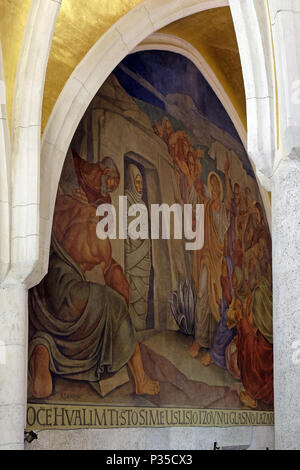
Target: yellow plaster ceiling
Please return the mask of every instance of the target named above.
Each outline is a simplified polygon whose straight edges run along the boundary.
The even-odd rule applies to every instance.
[[[218,78],[229,97],[232,103],[236,109],[243,124],[246,129],[246,107],[244,86],[238,46],[231,14],[229,7],[223,7],[209,10],[195,14],[175,22],[162,29],[160,32],[175,35],[185,40],[197,49],[208,63]]]
[[[75,67],[94,44],[113,23],[132,8],[142,1],[140,0],[101,0],[101,10],[99,15],[99,2],[89,1],[89,8],[83,8],[83,0],[73,1],[63,2],[56,27],[46,76],[42,128],[44,128],[59,94]],[[160,32],[172,34],[188,41],[200,52],[214,71],[235,107],[244,125],[246,126],[245,98],[239,53],[231,15],[229,7],[224,7],[198,13],[175,22],[164,28]]]
[[[54,105],[69,76],[88,51],[103,34],[122,16],[144,0],[88,0],[68,0],[63,1],[55,29],[49,59],[45,83],[42,120],[42,131],[44,129]],[[170,24],[159,32],[175,35],[191,43],[202,55],[211,67],[220,81],[236,109],[244,125],[246,126],[245,96],[239,54],[232,20],[229,7],[224,7],[198,13]],[[2,43],[7,91],[7,99],[9,118],[11,113],[15,74],[27,17],[30,4],[30,0],[0,0],[0,36]]]
[[[14,84],[18,61],[29,9],[31,0],[0,0],[0,35],[3,57],[4,71],[6,86],[7,109],[9,120],[11,119],[12,104],[13,98]]]
[[[42,128],[44,128],[58,96],[72,72],[89,50],[97,41],[116,21],[127,13],[144,0],[87,0],[69,0],[63,1],[59,14],[54,33],[52,47],[50,53],[45,84],[45,91],[43,107]]]

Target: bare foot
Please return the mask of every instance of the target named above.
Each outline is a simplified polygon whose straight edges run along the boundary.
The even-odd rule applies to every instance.
[[[129,361],[128,364],[132,373],[133,374],[136,388],[136,395],[143,395],[147,394],[152,395],[157,395],[160,390],[160,385],[158,381],[153,381],[149,378],[145,372],[142,361],[141,353],[139,344],[137,342],[135,351],[132,357]]]
[[[34,349],[31,360],[31,369],[33,377],[31,386],[32,390],[32,393],[35,398],[44,398],[49,396],[52,392],[52,379],[49,367],[50,358],[49,357],[49,353],[46,347],[42,345],[38,345]]]
[[[197,358],[198,355],[200,351],[200,344],[196,341],[194,341],[189,351],[190,356],[193,358]]]
[[[155,381],[152,381],[145,373],[144,381],[136,383],[136,394],[139,395],[143,395],[147,394],[151,395],[155,395],[159,394],[160,390],[160,386],[159,382]]]
[[[252,399],[245,391],[241,391],[240,394],[240,400],[242,404],[248,408],[255,409],[256,409],[258,405],[257,400]]]
[[[213,363],[213,361],[209,352],[208,352],[202,357],[201,362],[201,364],[206,367]]]

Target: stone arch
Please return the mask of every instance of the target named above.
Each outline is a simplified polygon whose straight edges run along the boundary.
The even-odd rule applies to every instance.
[[[28,279],[35,267],[39,254],[39,193],[41,126],[41,119],[44,85],[49,53],[57,17],[61,4],[61,0],[56,1],[48,0],[36,0],[31,2],[16,74],[14,89],[11,130],[11,137],[9,134],[5,102],[1,104],[0,116],[2,121],[0,129],[3,139],[1,146],[1,168],[3,172],[3,184],[0,207],[1,224],[8,235],[5,242],[1,241],[0,250],[0,281],[7,285],[19,282],[26,284]],[[4,76],[0,66],[0,80],[4,83]]]
[[[276,127],[277,102],[276,75],[273,48],[273,41],[268,3],[257,0],[229,0],[239,49],[245,88],[247,111],[248,132],[247,139],[247,150],[249,155],[256,167],[256,175],[267,190],[271,192],[271,185],[270,178],[272,177],[275,158],[278,129]]]
[[[217,7],[228,6],[228,0],[188,1],[169,0],[162,5],[159,1],[147,0],[123,17],[112,27],[108,30],[90,50],[73,72],[60,95],[55,105],[43,135],[41,153],[41,178],[40,185],[42,189],[40,197],[40,248],[39,261],[30,280],[31,285],[37,284],[47,271],[52,221],[56,192],[64,160],[73,135],[87,107],[99,88],[112,71],[128,53],[132,52],[137,45],[155,31],[172,22],[194,13]],[[240,24],[251,22],[248,11],[238,11],[238,5],[245,3],[238,0],[230,0],[230,6],[235,9],[234,20],[238,38],[241,57],[245,57],[248,52],[249,40],[253,40],[252,32],[248,32],[247,41],[241,40],[242,34],[238,28]],[[256,152],[252,152],[251,156],[255,164],[259,159]],[[256,21],[257,11],[250,8],[250,12]],[[252,79],[256,79],[253,70],[254,64],[250,63]],[[245,80],[246,89],[252,85],[249,81]],[[263,29],[267,24],[260,24]],[[247,72],[243,67],[244,77]],[[264,198],[268,208],[269,202]],[[261,74],[264,79],[266,74]],[[268,213],[270,221],[270,209]],[[258,118],[256,114],[256,123]]]

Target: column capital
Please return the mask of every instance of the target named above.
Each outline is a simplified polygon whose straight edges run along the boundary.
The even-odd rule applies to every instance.
[[[257,177],[266,189],[270,190],[270,179],[273,173],[276,149],[276,116],[275,112],[276,96],[276,88],[274,59],[273,55],[271,30],[267,3],[260,0],[229,0],[230,7],[235,29],[241,61],[246,97],[248,132],[247,152],[255,165]]]
[[[36,268],[39,255],[40,232],[39,223],[40,191],[40,158],[41,130],[41,114],[45,77],[54,29],[61,2],[57,0],[33,0],[31,4],[25,30],[17,69],[14,92],[11,139],[11,151],[3,153],[3,139],[1,139],[1,131],[9,139],[7,122],[4,129],[4,121],[0,119],[0,170],[1,174],[0,197],[0,219],[1,229],[0,252],[0,282],[4,281],[5,285],[12,285],[18,283],[23,283],[30,287],[28,279]],[[12,168],[5,167],[6,173],[1,171],[5,165],[5,155]],[[5,274],[2,273],[5,267],[2,260],[5,255],[8,259]],[[2,196],[6,181],[6,176],[8,188],[6,196]],[[8,222],[4,221],[3,213],[6,209]],[[9,245],[6,250],[2,247],[5,242]],[[0,81],[2,74],[0,65]],[[7,234],[3,231],[7,228]]]
[[[298,0],[269,0],[271,21],[273,34],[278,86],[278,93],[280,136],[284,154],[290,159],[300,160],[300,59],[299,55],[300,45],[300,38],[299,34],[300,26],[300,6]]]

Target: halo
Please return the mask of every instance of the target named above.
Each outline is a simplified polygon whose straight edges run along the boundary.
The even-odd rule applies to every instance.
[[[220,187],[220,199],[222,203],[224,195],[223,185],[221,180],[219,176],[215,171],[211,171],[208,175],[207,181],[208,185],[208,189],[210,197],[212,197],[210,186],[210,180],[213,175],[216,177],[219,183]]]

